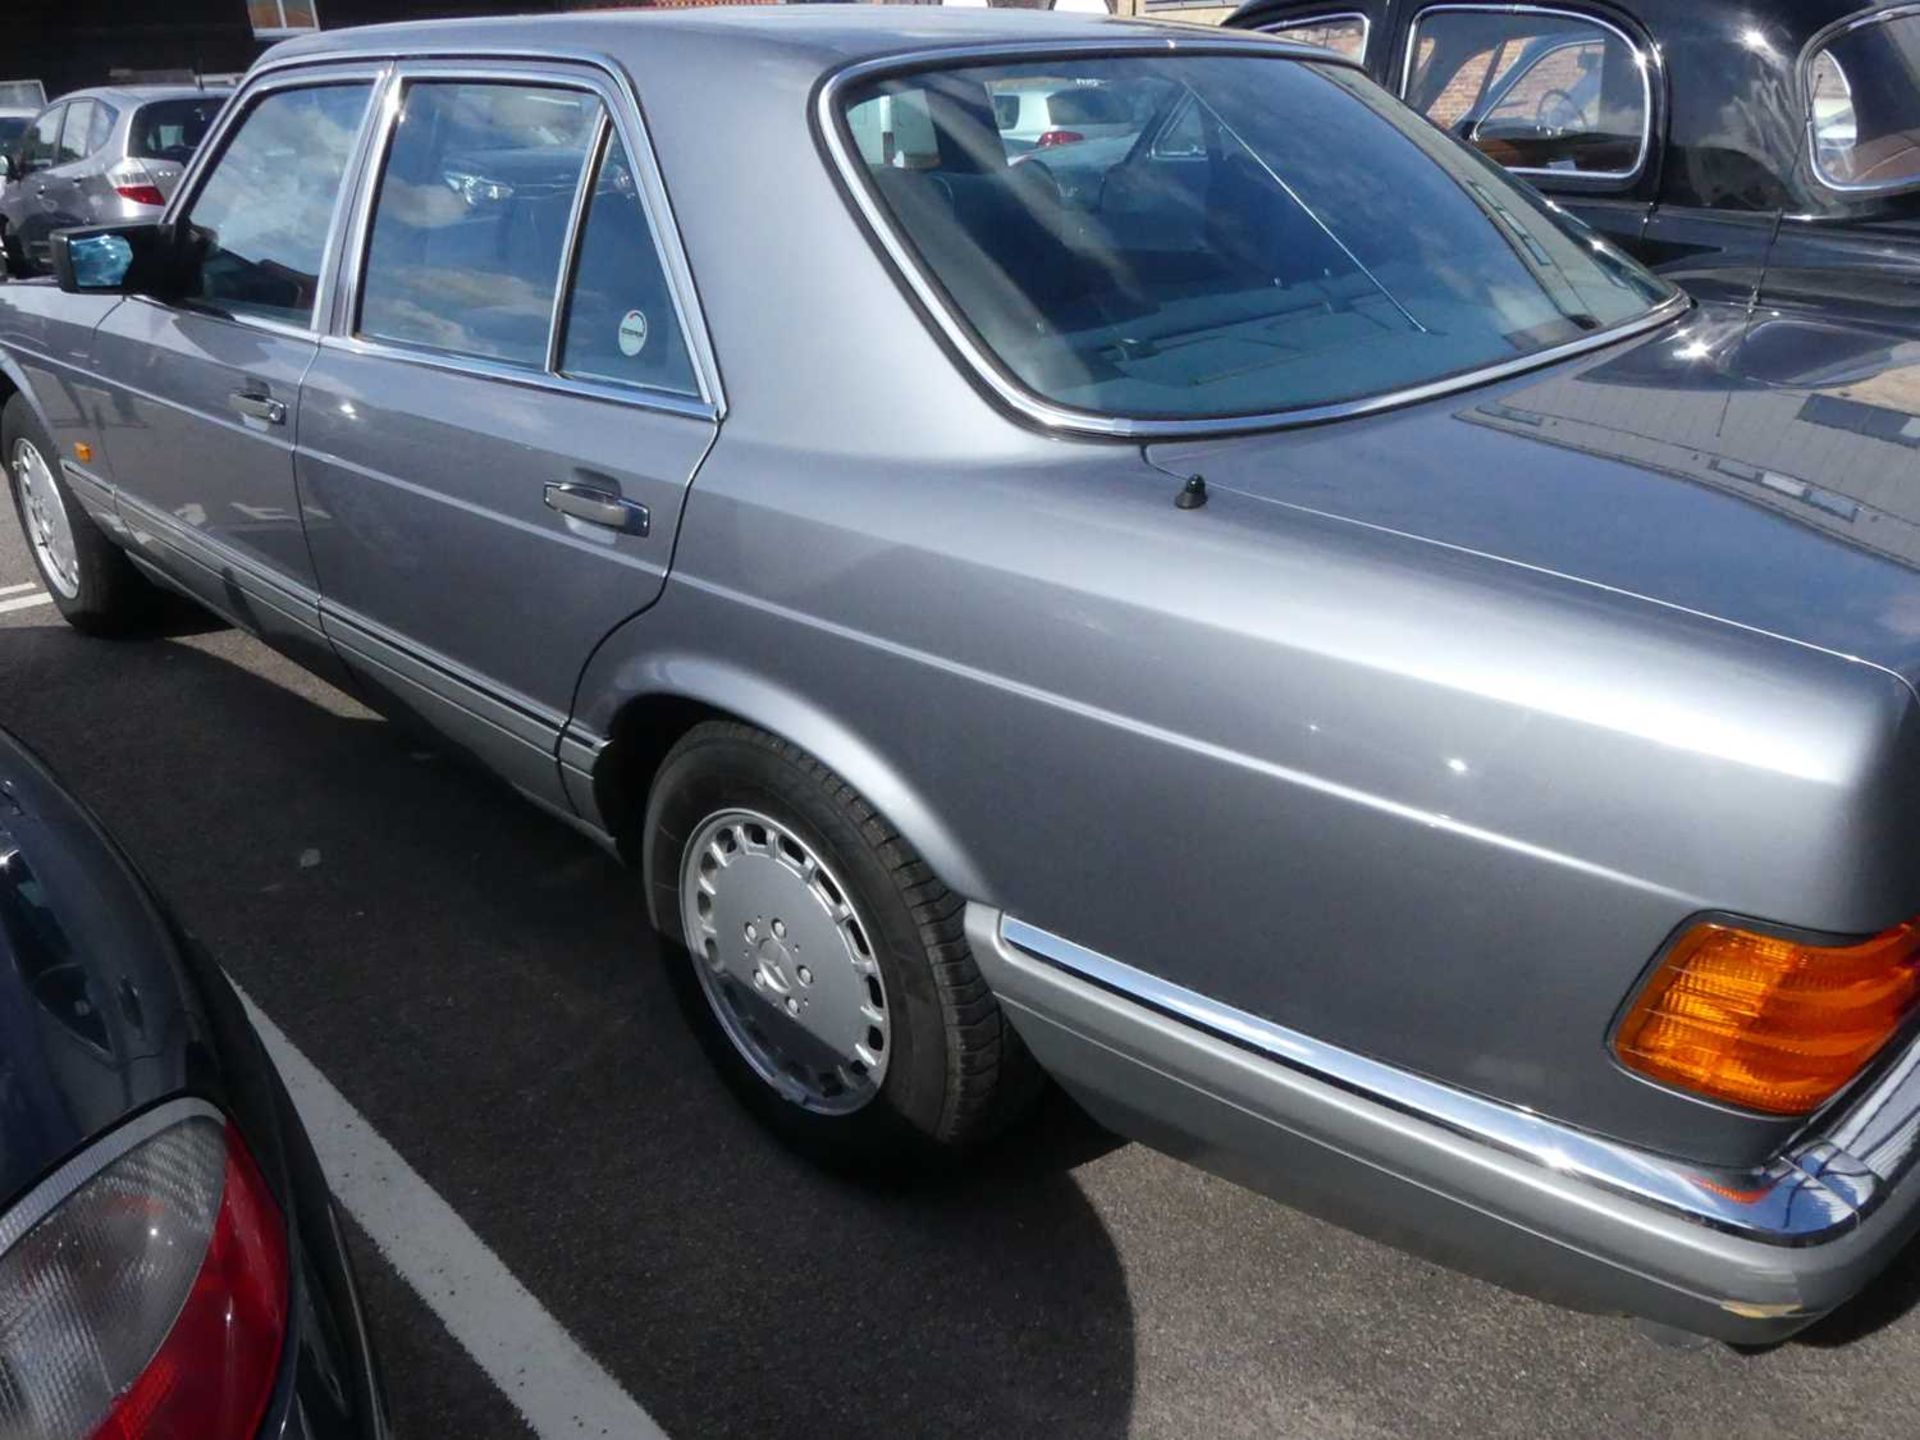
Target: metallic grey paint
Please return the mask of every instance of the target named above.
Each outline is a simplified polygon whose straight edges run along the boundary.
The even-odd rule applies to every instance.
[[[1150,445],[1050,431],[982,385],[877,248],[807,121],[838,69],[945,46],[1165,43],[1190,31],[1045,14],[798,7],[375,28],[280,46],[250,85],[298,83],[328,67],[546,70],[594,78],[634,155],[708,397],[696,406],[362,343],[350,333],[382,102],[374,107],[309,338],[222,317],[17,285],[0,288],[0,364],[68,442],[104,443],[100,485],[145,561],[282,645],[319,644],[380,699],[418,712],[537,800],[606,839],[627,811],[644,706],[707,707],[775,730],[852,782],[973,905],[975,951],[1040,1057],[1106,1114],[1189,1157],[1265,1183],[1286,1172],[1333,1208],[1435,1238],[1458,1259],[1536,1261],[1578,1303],[1640,1309],[1719,1333],[1778,1334],[1835,1303],[1890,1253],[1920,1201],[1895,1138],[1861,1134],[1847,1097],[1808,1126],[1710,1106],[1627,1075],[1606,1050],[1612,1018],[1668,937],[1698,913],[1721,910],[1831,934],[1869,933],[1920,912],[1913,798],[1920,764],[1920,542],[1891,519],[1920,474],[1898,433],[1833,442],[1823,405],[1912,383],[1916,356],[1845,324],[1815,348],[1718,309],[1516,376],[1306,428]],[[1845,1224],[1813,1246],[1766,1244],[1328,1085],[1004,945],[1001,913],[1177,992],[1483,1108],[1534,1115],[1596,1154],[1641,1156],[1655,1172],[1780,1176]],[[572,482],[646,505],[649,534],[622,533],[549,508],[547,486]],[[287,427],[221,412],[220,374],[255,375],[293,408]],[[1825,1166],[1822,1140],[1865,1162],[1875,1179]],[[1172,500],[1196,471],[1212,498],[1188,511]]]

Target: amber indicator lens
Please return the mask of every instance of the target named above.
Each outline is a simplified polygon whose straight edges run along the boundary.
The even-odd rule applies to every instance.
[[[1912,922],[1847,947],[1816,946],[1719,924],[1700,924],[1680,938],[1617,1031],[1615,1050],[1626,1067],[1649,1078],[1751,1109],[1778,1114],[1804,1114],[1815,1109],[1855,1077],[1905,1021],[1920,998],[1920,922]]]

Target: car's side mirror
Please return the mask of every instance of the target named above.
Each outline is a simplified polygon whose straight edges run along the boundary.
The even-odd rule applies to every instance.
[[[9,182],[16,178],[16,161],[13,154],[0,154],[0,183]]]
[[[59,230],[51,236],[52,266],[59,289],[72,293],[115,294],[142,294],[168,300],[189,289],[185,252],[174,227],[156,222]]]

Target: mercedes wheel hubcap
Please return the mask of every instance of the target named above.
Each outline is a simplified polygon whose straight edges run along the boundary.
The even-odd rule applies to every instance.
[[[891,1043],[890,1009],[874,948],[873,932],[840,879],[807,842],[767,815],[730,809],[710,817],[697,829],[683,859],[680,889],[683,928],[701,986],[728,1037],[757,1074],[792,1102],[812,1111],[841,1115],[861,1108],[877,1093],[884,1079]]]
[[[67,511],[48,464],[32,441],[22,438],[15,443],[11,466],[20,498],[28,543],[42,572],[51,586],[68,600],[78,596],[80,573],[73,531]]]

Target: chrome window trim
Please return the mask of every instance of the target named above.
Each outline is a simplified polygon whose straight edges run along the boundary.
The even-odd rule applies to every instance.
[[[63,1163],[0,1216],[0,1258],[4,1258],[14,1246],[84,1185],[141,1144],[178,1125],[196,1119],[208,1119],[224,1127],[227,1119],[214,1105],[196,1098],[177,1098],[140,1113]]]
[[[1805,113],[1806,152],[1809,167],[1816,181],[1825,188],[1838,194],[1863,195],[1900,192],[1920,187],[1920,173],[1890,182],[1839,182],[1828,177],[1820,165],[1813,110],[1810,73],[1813,60],[1837,40],[1858,30],[1899,20],[1920,17],[1920,3],[1900,3],[1849,16],[1820,30],[1805,45],[1796,60],[1795,79],[1797,97]]]
[[[1692,301],[1679,290],[1643,315],[1556,347],[1416,385],[1357,399],[1253,415],[1181,419],[1110,416],[1075,409],[1046,400],[1016,380],[972,333],[892,222],[864,174],[864,167],[840,120],[839,99],[848,87],[875,76],[930,67],[1022,58],[1083,58],[1139,52],[1158,54],[1217,53],[1288,57],[1364,71],[1356,61],[1294,42],[1230,40],[1202,32],[1192,37],[1151,36],[1118,41],[1065,43],[1021,42],[912,51],[856,63],[831,73],[819,90],[814,109],[816,131],[858,216],[942,337],[1004,406],[1047,429],[1108,438],[1138,440],[1230,434],[1288,428],[1371,414],[1466,390],[1593,351],[1664,325],[1691,307]]]
[[[243,85],[230,96],[161,217],[161,224],[183,224],[234,132],[261,97],[286,90],[363,82],[371,84],[367,107],[346,164],[330,218],[308,323],[302,326],[188,301],[164,307],[224,320],[271,333],[310,339],[324,332],[332,302],[332,292],[337,280],[339,242],[358,183],[359,170],[372,127],[370,122],[393,67],[387,63],[367,63],[354,58],[334,58],[299,75],[265,77]]]
[[[710,401],[635,385],[597,382],[506,363],[366,339],[358,335],[328,334],[318,337],[321,349],[398,361],[456,374],[512,384],[525,388],[635,406],[644,409],[713,422],[722,419],[722,411]]]
[[[1431,14],[1460,13],[1541,15],[1583,21],[1615,35],[1627,46],[1642,80],[1643,111],[1640,144],[1632,166],[1622,171],[1567,171],[1538,167],[1502,166],[1509,174],[1622,185],[1641,177],[1651,152],[1654,119],[1653,56],[1621,26],[1594,13],[1551,6],[1520,3],[1451,3],[1427,6],[1416,13],[1409,24],[1398,95],[1407,103],[1421,24]]]
[[[321,343],[337,349],[339,341],[396,358],[499,379],[511,379],[680,414],[694,414],[717,421],[724,416],[726,405],[714,354],[641,107],[626,76],[601,57],[558,50],[497,55],[423,54],[395,59],[364,169],[359,175],[340,268],[339,294]],[[549,371],[495,364],[484,359],[376,340],[355,333],[375,204],[405,84],[419,80],[546,84],[593,93],[601,100],[604,118],[621,139],[639,182],[642,207],[701,393],[699,400],[642,386],[580,382]],[[552,356],[555,319],[564,303],[572,277],[569,269],[559,277],[546,350]],[[576,247],[584,210],[576,211],[565,246],[569,257]],[[281,63],[290,69],[327,63],[315,57]]]
[[[1256,27],[1260,32],[1288,39],[1287,31],[1315,25],[1325,25],[1346,20],[1358,20],[1362,31],[1360,52],[1357,56],[1348,57],[1353,63],[1364,66],[1371,41],[1371,20],[1368,14],[1359,11],[1344,10],[1324,13],[1304,14],[1278,20]],[[1295,39],[1291,43],[1306,45],[1312,43]],[[1315,47],[1328,49],[1337,56],[1342,53],[1329,47]]]
[[[1384,1063],[1216,1001],[1003,913],[997,921],[1000,942],[1024,955],[1265,1059],[1402,1114],[1613,1193],[1621,1194],[1713,1229],[1788,1248],[1819,1243],[1858,1226],[1910,1168],[1920,1148],[1920,1041],[1914,1040],[1882,1073],[1813,1122],[1769,1163],[1750,1171],[1717,1170],[1644,1151]]]
[[[603,105],[573,197],[560,257],[558,278],[551,306],[544,368],[547,373],[558,375],[564,338],[563,329],[575,280],[576,263],[583,235],[582,230],[590,199],[607,151],[612,124],[608,110]]]

